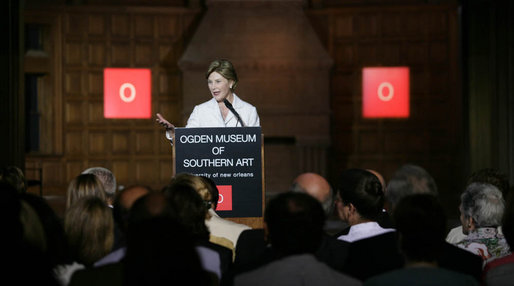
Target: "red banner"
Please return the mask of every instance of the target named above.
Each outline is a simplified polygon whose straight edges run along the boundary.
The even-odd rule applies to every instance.
[[[217,186],[219,193],[219,198],[218,203],[216,209],[216,211],[231,211],[232,209],[232,186],[230,185],[219,185]]]
[[[104,68],[104,118],[151,118],[151,71],[147,69],[121,68]]]
[[[362,90],[363,88],[362,109],[364,118],[408,118],[410,114],[409,103],[409,67],[365,67],[362,73]]]

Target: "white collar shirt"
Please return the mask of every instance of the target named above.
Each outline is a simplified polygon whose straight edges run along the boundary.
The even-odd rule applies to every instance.
[[[339,236],[338,239],[343,241],[352,242],[368,238],[386,233],[395,231],[395,229],[389,228],[383,228],[376,222],[366,222],[351,226],[348,234]]]

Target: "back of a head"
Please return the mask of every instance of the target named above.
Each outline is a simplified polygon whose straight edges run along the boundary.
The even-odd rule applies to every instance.
[[[207,216],[210,205],[210,201],[204,201],[193,187],[187,183],[180,183],[173,183],[164,187],[162,191],[168,200],[173,211],[176,215],[178,220],[182,223],[199,239],[209,239],[209,231],[205,224],[205,220]]]
[[[121,190],[115,197],[113,204],[113,216],[117,224],[121,227],[124,232],[126,229],[129,212],[134,203],[141,197],[147,194],[152,192],[151,188],[147,186],[137,185],[132,185]]]
[[[381,183],[375,175],[363,169],[349,169],[342,172],[341,174],[337,191],[344,204],[352,203],[361,217],[370,220],[375,221],[383,209],[384,199],[384,195]]]
[[[26,191],[27,187],[27,182],[25,176],[20,168],[19,168],[15,166],[8,166],[6,167],[0,168],[0,181],[5,182],[11,185],[16,189],[18,193],[23,193]]]
[[[321,203],[324,210],[327,215],[329,215],[332,213],[334,200],[333,199],[333,191],[330,184],[326,179],[319,175],[315,173],[303,173],[296,177],[290,189],[294,192],[299,192],[306,193],[314,197]]]
[[[434,262],[442,246],[445,242],[445,237],[447,232],[446,225],[446,218],[443,208],[436,197],[430,194],[415,194],[402,198],[394,210],[393,216],[397,230],[400,234],[400,242],[402,250],[407,258],[412,261],[417,261]]]
[[[182,185],[188,185],[196,190],[196,191],[204,201],[211,201],[213,200],[211,192],[209,188],[208,182],[205,181],[202,177],[187,173],[178,174],[171,180],[170,185],[172,186],[177,184]]]
[[[59,285],[54,275],[52,262],[38,249],[30,246],[26,240],[25,233],[27,225],[23,225],[28,221],[22,218],[24,210],[28,205],[21,199],[17,189],[13,185],[0,180],[0,224],[2,227],[2,246],[1,251],[3,260],[7,262],[2,267],[2,279],[5,281],[16,281],[16,285]]]
[[[77,200],[65,213],[64,226],[71,252],[72,257],[80,263],[87,265],[91,265],[111,251],[114,240],[114,224],[111,210],[106,204],[104,200],[94,196],[86,196]]]
[[[124,263],[125,267],[124,276],[124,285],[207,285],[209,278],[203,270],[198,256],[195,250],[194,243],[187,228],[170,217],[162,216],[153,216],[135,222],[130,225],[130,233],[128,237],[126,257]]]
[[[436,196],[438,195],[437,186],[432,176],[423,168],[419,166],[411,164],[407,164],[400,167],[393,175],[387,185],[386,198],[392,207],[394,208],[397,203],[404,197],[410,195],[420,193],[428,193]]]
[[[90,174],[81,174],[76,177],[72,180],[68,186],[67,193],[66,204],[66,208],[68,208],[75,202],[79,199],[86,196],[94,196],[99,198],[107,203],[106,196],[103,185],[96,175]]]
[[[30,205],[36,213],[41,224],[44,232],[46,244],[46,253],[50,261],[53,265],[62,264],[66,264],[68,262],[68,251],[66,238],[61,220],[43,197],[29,193],[20,194],[22,201]]]
[[[110,170],[103,167],[92,167],[83,171],[82,174],[93,174],[97,176],[100,180],[102,183],[107,196],[110,197],[114,196],[116,192],[117,185],[116,183],[116,179],[114,175]]]
[[[281,255],[285,256],[306,253],[314,253],[318,248],[322,238],[325,215],[320,203],[311,196],[304,193],[286,192],[278,195],[271,199],[266,207],[264,219],[268,230],[269,239],[273,248]]]
[[[496,227],[500,225],[502,220],[505,208],[505,202],[501,191],[496,187],[490,184],[478,183],[471,183],[461,195],[461,202],[460,209],[465,218],[472,218],[476,228],[485,227]]]
[[[130,231],[131,225],[136,225],[141,222],[152,218],[161,217],[176,218],[176,215],[170,205],[166,197],[163,193],[157,192],[150,192],[140,197],[136,200],[128,211],[127,221],[127,225]]]

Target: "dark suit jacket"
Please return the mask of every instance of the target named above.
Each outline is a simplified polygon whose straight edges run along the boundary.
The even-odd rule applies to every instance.
[[[403,267],[404,263],[404,260],[398,249],[398,241],[396,232],[390,232],[350,243],[348,254],[343,271],[349,275],[363,281],[373,276],[389,271]]]
[[[88,268],[79,270],[75,272],[72,276],[70,281],[69,286],[83,286],[94,285],[103,286],[101,285],[110,286],[122,286],[123,282],[123,265],[122,261],[117,263],[109,264],[102,266],[94,268]]]
[[[462,273],[467,274],[474,277],[480,282],[482,271],[482,258],[470,252],[460,248],[454,245],[445,242],[437,260],[439,267],[458,272]]]
[[[264,238],[264,229],[251,229],[243,231],[239,237],[236,247],[236,255],[234,264],[234,268],[237,273],[253,270],[270,262],[279,257],[270,246],[268,246]],[[318,260],[325,263],[332,268],[340,271],[344,268],[344,264],[348,253],[349,243],[339,240],[327,234],[324,234],[320,246],[314,255],[318,258]]]

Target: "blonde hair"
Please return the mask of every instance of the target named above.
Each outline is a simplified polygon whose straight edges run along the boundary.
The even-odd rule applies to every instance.
[[[237,74],[231,62],[225,59],[219,59],[214,61],[210,64],[208,69],[206,73],[206,78],[207,80],[211,73],[216,72],[223,76],[225,79],[234,81],[230,89],[234,91],[237,85],[238,81],[238,79]]]
[[[107,201],[106,196],[103,185],[96,175],[92,174],[81,174],[73,179],[70,183],[67,190],[66,208],[69,208],[79,199],[86,196],[93,196],[98,197],[105,202]]]
[[[111,210],[101,198],[93,196],[84,196],[76,201],[65,213],[64,226],[73,259],[78,262],[88,266],[93,264],[98,260],[108,254],[111,250],[114,240],[114,222]]]
[[[212,207],[211,203],[212,201],[212,195],[208,187],[205,182],[201,177],[197,176],[187,173],[180,173],[175,176],[172,180],[171,184],[185,184],[191,186],[200,196],[204,202],[208,204]],[[210,215],[208,212],[206,219],[210,219]]]

